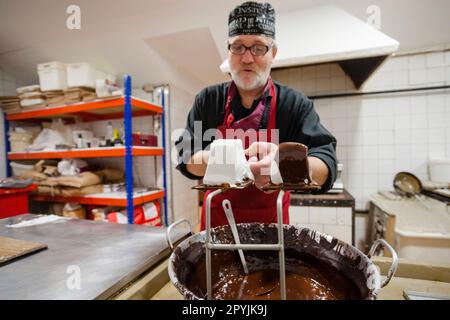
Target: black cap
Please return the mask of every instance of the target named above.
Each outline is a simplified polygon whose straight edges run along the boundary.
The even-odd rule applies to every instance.
[[[229,15],[228,25],[229,29],[229,37],[240,35],[263,35],[268,37],[275,38],[275,9],[268,3],[246,2],[232,9]]]

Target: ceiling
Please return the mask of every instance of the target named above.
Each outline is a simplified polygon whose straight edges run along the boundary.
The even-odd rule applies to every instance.
[[[0,68],[26,84],[37,83],[36,64],[49,61],[76,62],[90,62],[102,70],[119,74],[129,73],[133,76],[134,84],[172,82],[189,92],[194,93],[204,86],[225,80],[225,76],[220,72],[219,65],[226,56],[227,21],[228,13],[240,0],[132,0],[124,1],[102,0],[76,0],[81,9],[81,30],[67,30],[66,25],[66,9],[74,0],[0,0]],[[400,52],[434,45],[450,43],[450,21],[446,15],[450,12],[450,0],[433,0],[431,5],[427,0],[378,0],[377,4],[381,9],[381,31],[400,42]],[[272,0],[271,2],[279,14],[325,4],[334,4],[363,20],[367,20],[366,8],[374,2],[370,0]]]

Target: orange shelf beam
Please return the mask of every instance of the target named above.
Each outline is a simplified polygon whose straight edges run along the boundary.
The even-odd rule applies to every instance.
[[[90,111],[101,109],[115,108],[124,106],[124,97],[121,98],[81,103],[41,109],[18,112],[19,113],[11,113],[7,115],[7,120],[12,121],[23,120],[27,120],[58,115],[75,114],[80,113],[85,116]],[[132,98],[131,101],[132,106],[145,110],[148,113],[141,113],[136,115],[158,114],[162,113],[162,107],[147,102]],[[100,115],[100,118],[107,119],[106,115]],[[115,110],[112,114],[118,115]],[[92,116],[97,116],[94,112]]]
[[[49,196],[45,195],[31,195],[31,199],[36,201],[43,202],[57,202],[66,203],[71,202],[83,204],[88,205],[94,205],[115,206],[126,207],[127,203],[126,198],[109,198],[89,197],[88,195],[80,197]],[[141,205],[164,197],[164,191],[162,190],[152,194],[141,196],[135,197],[133,202],[135,206]]]
[[[125,146],[120,148],[108,148],[94,149],[72,150],[66,150],[46,152],[13,153],[8,153],[8,160],[24,160],[47,159],[74,158],[94,158],[117,157],[125,157]],[[164,152],[163,148],[151,147],[132,147],[132,156],[162,156]]]

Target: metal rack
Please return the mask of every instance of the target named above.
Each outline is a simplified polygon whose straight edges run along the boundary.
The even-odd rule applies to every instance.
[[[165,152],[164,95],[162,101],[162,105],[158,106],[131,96],[131,76],[127,75],[124,77],[125,91],[123,96],[115,99],[84,102],[54,107],[50,107],[34,110],[27,110],[19,112],[4,114],[5,143],[7,158],[7,176],[11,176],[10,160],[52,159],[71,158],[91,158],[124,157],[125,161],[126,189],[126,199],[120,199],[104,197],[66,197],[34,196],[34,200],[40,201],[71,202],[77,202],[86,204],[109,205],[113,204],[126,207],[128,215],[128,223],[134,223],[134,206],[144,203],[162,199],[163,216],[166,226],[168,220],[167,216],[166,169]],[[124,147],[64,150],[45,152],[33,152],[11,153],[9,141],[7,133],[10,127],[9,121],[36,121],[36,119],[50,119],[56,116],[79,117],[86,122],[124,118],[125,143]],[[164,182],[163,189],[148,194],[135,197],[133,187],[133,156],[163,156],[162,171]],[[161,115],[162,128],[162,148],[152,147],[132,147],[132,118],[139,116],[157,115]]]
[[[282,300],[286,300],[286,287],[285,268],[284,245],[283,225],[282,218],[282,202],[284,191],[280,190],[277,199],[277,217],[278,239],[278,244],[215,244],[211,243],[211,202],[213,197],[222,193],[230,188],[225,189],[216,189],[207,196],[206,203],[206,236],[205,240],[206,256],[206,269],[207,291],[207,299],[212,300],[212,282],[211,259],[211,250],[275,250],[279,252],[280,276],[280,295]]]

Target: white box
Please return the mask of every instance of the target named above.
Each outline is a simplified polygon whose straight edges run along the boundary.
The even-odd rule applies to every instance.
[[[38,72],[41,91],[65,90],[67,87],[67,77],[66,66],[64,63],[53,61],[55,62],[50,62],[46,63],[38,64],[37,68]]]
[[[88,63],[71,63],[67,65],[67,83],[68,87],[86,87],[95,88],[96,85],[97,73],[96,69],[92,65]]]
[[[210,148],[210,154],[206,171],[203,181],[205,185],[220,185],[226,183],[232,185],[232,186],[243,182],[247,179],[254,180],[254,177],[251,171],[250,166],[246,159],[244,152],[242,141],[238,139],[219,139],[213,141]]]
[[[450,183],[450,159],[437,159],[433,160],[429,160],[428,164],[429,168],[429,172],[430,180],[434,182],[437,182]]]
[[[409,232],[398,232],[401,230],[396,230],[395,235],[395,249],[399,257],[404,259],[437,265],[450,266],[450,238],[446,235],[442,234],[441,237],[437,235],[428,237],[423,234]]]

